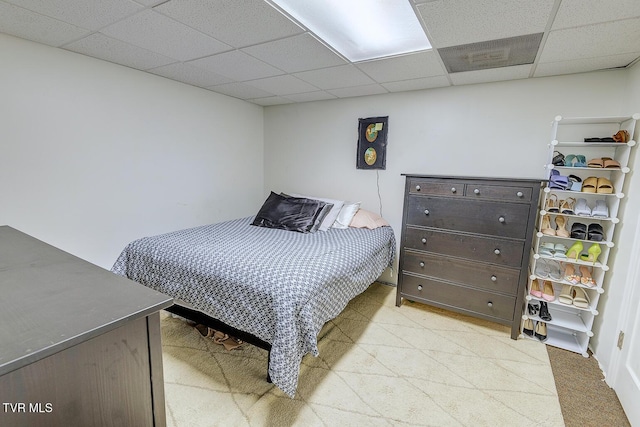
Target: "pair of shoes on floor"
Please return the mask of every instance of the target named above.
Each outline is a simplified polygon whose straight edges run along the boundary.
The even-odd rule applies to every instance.
[[[568,285],[564,285],[558,298],[558,302],[567,305],[572,305],[579,308],[588,309],[590,306],[590,299],[588,294],[583,288],[575,286]]]
[[[546,322],[539,321],[535,322],[531,319],[525,319],[523,326],[523,333],[529,336],[534,337],[543,342],[547,340],[547,326]]]
[[[534,279],[531,283],[530,294],[536,298],[540,298],[546,301],[550,302],[555,300],[555,295],[553,286],[552,282],[548,280],[544,280],[542,285],[538,279]]]

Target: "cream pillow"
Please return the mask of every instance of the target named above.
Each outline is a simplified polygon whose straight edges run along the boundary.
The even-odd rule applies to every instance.
[[[348,228],[354,216],[360,208],[360,202],[351,202],[345,201],[343,206],[339,213],[337,218],[331,227],[339,229],[344,229]]]
[[[385,220],[380,216],[372,212],[361,209],[360,208],[354,216],[350,224],[350,227],[359,228],[364,228],[373,229],[384,226],[389,226],[386,220]]]
[[[319,228],[320,231],[327,231],[332,225],[335,221],[339,214],[341,209],[344,205],[344,201],[337,200],[296,194],[290,194],[290,196],[300,198],[304,198],[318,200],[327,203],[333,204],[333,206],[326,216],[324,218]]]

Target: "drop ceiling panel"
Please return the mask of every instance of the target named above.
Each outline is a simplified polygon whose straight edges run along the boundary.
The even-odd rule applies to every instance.
[[[332,99],[336,99],[336,96],[332,95],[327,92],[323,91],[317,91],[315,92],[309,92],[297,94],[291,94],[284,97],[294,102],[307,102],[325,100]]]
[[[399,81],[395,82],[383,83],[382,86],[390,92],[399,92],[417,90],[421,90],[442,87],[450,86],[451,84],[446,76],[436,76],[425,78]]]
[[[450,77],[454,85],[462,85],[512,80],[528,78],[532,69],[532,65],[521,65],[517,66],[505,67],[495,69],[463,72],[451,74]]]
[[[154,10],[171,17],[236,48],[244,47],[290,36],[302,33],[303,29],[277,10],[262,0],[173,0],[157,6]]]
[[[561,30],[551,31],[546,41],[544,50],[539,60],[540,63],[555,62],[577,59],[593,58],[630,53],[640,53],[640,18],[619,21]]]
[[[321,69],[297,73],[293,74],[300,79],[305,81],[321,89],[331,89],[370,84],[375,83],[372,79],[352,65],[344,65],[340,66]]]
[[[386,89],[380,85],[375,84],[373,85],[369,85],[346,88],[327,90],[329,93],[341,98],[364,96],[380,94],[387,93]]]
[[[149,70],[152,73],[200,87],[206,87],[228,83],[232,82],[233,80],[217,74],[193,66],[188,63],[175,63]]]
[[[317,91],[318,88],[291,75],[285,75],[283,76],[277,76],[246,82],[246,84],[258,88],[276,95],[285,95],[308,92]]]
[[[262,44],[242,49],[245,52],[275,67],[290,73],[305,71],[313,69],[342,65],[347,62],[341,58],[309,34],[304,34]]]
[[[220,42],[189,27],[151,10],[146,10],[109,26],[101,30],[102,33],[117,39],[178,60],[185,61],[217,53],[231,49],[231,47]]]
[[[208,89],[237,98],[244,99],[260,98],[273,96],[274,94],[260,89],[256,87],[250,86],[244,83],[229,83],[210,87]]]
[[[437,52],[429,51],[389,58],[357,63],[357,67],[378,82],[388,82],[406,80],[443,75],[446,73],[441,65]]]
[[[473,1],[463,0],[441,0],[421,4],[417,6],[431,37],[432,45],[437,48],[459,45],[535,33],[543,32],[550,18],[556,0],[477,0]]]
[[[175,60],[139,47],[128,44],[119,40],[108,37],[100,33],[94,33],[75,42],[63,46],[65,49],[118,64],[141,70],[146,70],[175,62]]]
[[[273,96],[273,97],[260,98],[249,100],[252,102],[262,106],[280,105],[293,103],[294,102],[286,98],[282,97]]]
[[[608,1],[598,0],[563,0],[559,8],[552,26],[552,30],[581,26],[628,18],[635,18],[640,16],[640,1],[636,0],[619,0],[615,1],[615,7],[612,7],[612,3]]]
[[[590,58],[556,62],[544,63],[538,64],[534,73],[534,77],[539,77],[568,74],[579,73],[600,70],[608,68],[623,67],[628,65],[640,56],[640,52],[636,53],[616,55],[605,57]]]
[[[81,27],[92,30],[97,30],[102,27],[116,21],[124,18],[143,9],[141,5],[129,0],[13,0],[3,0],[5,1],[41,14]]]
[[[284,72],[249,55],[243,52],[237,50],[214,55],[189,62],[194,66],[208,70],[233,79],[237,81],[244,81],[284,74]]]
[[[59,46],[88,34],[89,31],[71,24],[65,23],[49,17],[0,1],[0,30],[5,33],[55,47]]]

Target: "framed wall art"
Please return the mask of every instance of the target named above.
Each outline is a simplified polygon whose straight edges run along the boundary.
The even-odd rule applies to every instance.
[[[386,169],[386,152],[388,128],[388,116],[380,117],[360,118],[359,123],[356,165],[357,169]]]

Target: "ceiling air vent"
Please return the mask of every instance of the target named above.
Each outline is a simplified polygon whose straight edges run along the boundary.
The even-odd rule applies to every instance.
[[[449,47],[437,49],[449,73],[453,73],[511,66],[529,64],[534,62],[543,34],[542,33],[528,35]]]

